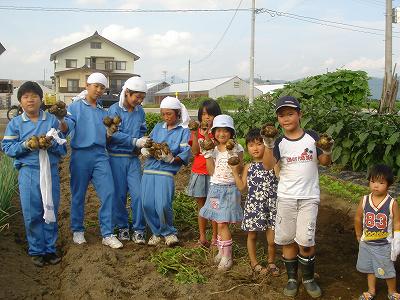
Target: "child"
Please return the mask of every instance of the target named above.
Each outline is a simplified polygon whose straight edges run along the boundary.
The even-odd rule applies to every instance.
[[[150,138],[157,143],[165,142],[169,145],[170,153],[163,153],[159,159],[152,157],[148,157],[145,162],[141,186],[141,196],[144,216],[153,234],[147,244],[153,246],[158,244],[161,240],[161,236],[165,238],[165,244],[168,246],[174,246],[179,242],[177,236],[177,231],[173,224],[173,212],[172,203],[174,196],[174,176],[183,164],[187,165],[190,155],[190,149],[188,142],[190,133],[188,127],[190,117],[185,107],[177,98],[171,97],[165,97],[160,104],[161,115],[164,122],[157,123],[150,134]],[[145,156],[149,156],[149,150],[143,147],[142,152]]]
[[[42,267],[45,263],[54,264],[59,263],[61,259],[56,253],[56,242],[58,234],[57,218],[60,196],[60,180],[58,172],[58,163],[61,156],[66,154],[66,145],[60,145],[54,140],[46,146],[38,150],[38,143],[33,142],[32,136],[46,135],[52,129],[58,128],[58,121],[54,116],[40,109],[44,92],[36,82],[26,81],[18,90],[17,97],[24,112],[10,121],[7,126],[2,144],[3,151],[9,156],[15,158],[14,164],[19,173],[18,177],[20,198],[27,238],[29,247],[28,252],[35,266]],[[44,156],[48,161],[51,179],[47,184],[51,186],[50,192],[41,184],[43,179],[48,180],[50,178],[43,178],[44,167],[42,155],[44,150],[48,152]],[[48,200],[47,205],[43,205],[46,196]]]
[[[388,287],[388,299],[393,300],[400,299],[400,295],[396,291],[396,273],[393,262],[396,258],[400,251],[400,229],[399,210],[397,202],[388,193],[388,189],[394,180],[392,171],[387,165],[377,165],[371,168],[368,176],[369,186],[371,193],[363,197],[360,202],[357,209],[354,222],[356,237],[359,243],[359,250],[357,264],[357,270],[367,274],[368,284],[368,291],[363,293],[359,298],[361,300],[370,300],[375,298],[375,290],[376,278],[380,278],[385,279]]]
[[[248,192],[246,202],[244,208],[244,215],[241,228],[248,232],[247,241],[247,247],[253,272],[254,274],[265,275],[269,272],[274,276],[279,276],[279,270],[275,264],[275,253],[274,234],[276,211],[276,199],[277,179],[274,170],[266,171],[262,161],[265,147],[259,129],[251,129],[246,136],[246,145],[253,160],[250,164],[246,164],[243,170],[242,176],[240,176],[237,166],[232,166],[236,184],[240,191],[245,191],[248,186]],[[258,263],[256,255],[256,250],[257,232],[265,230],[268,244],[268,267],[264,268]]]
[[[92,73],[87,80],[86,88],[74,101],[68,108],[68,114],[66,118],[60,120],[60,129],[67,134],[71,134],[71,155],[70,166],[71,180],[70,184],[72,197],[71,202],[71,228],[73,232],[73,241],[77,244],[82,244],[87,242],[84,236],[84,208],[86,191],[91,180],[100,199],[99,220],[102,238],[102,244],[114,248],[120,248],[124,245],[113,235],[112,220],[112,205],[114,194],[114,183],[108,156],[106,149],[106,129],[103,123],[103,119],[108,113],[97,104],[97,100],[103,93],[108,84],[107,78],[101,73]]]
[[[110,157],[110,163],[115,186],[115,197],[113,205],[113,226],[119,227],[119,240],[130,240],[128,217],[128,213],[126,208],[127,196],[128,190],[131,197],[132,225],[133,230],[132,239],[136,244],[145,244],[144,234],[145,226],[145,222],[142,211],[142,206],[140,198],[141,165],[135,150],[142,148],[147,138],[143,137],[147,130],[144,110],[141,105],[146,95],[147,87],[144,81],[141,77],[136,76],[128,79],[123,86],[119,103],[115,103],[109,108],[108,113],[109,117],[119,116],[122,121],[117,132],[112,135],[107,147]]]
[[[199,140],[204,140],[207,134],[209,138],[214,139],[210,131],[211,130],[203,130],[200,125],[197,130],[191,132],[191,137],[189,141],[194,159],[187,191],[188,196],[195,197],[197,202],[197,207],[198,211],[204,206],[206,199],[209,187],[210,176],[207,174],[206,161],[200,151]],[[200,124],[204,121],[208,123],[208,128],[212,127],[214,117],[221,114],[221,110],[217,102],[211,98],[202,103],[198,111],[198,119]],[[206,237],[207,220],[199,215],[198,217],[199,233],[200,234],[199,241],[200,245],[207,247],[210,245]],[[217,224],[212,221],[212,242],[216,244],[217,234]]]
[[[277,192],[277,210],[275,232],[275,243],[283,246],[283,260],[287,271],[288,281],[284,291],[284,295],[294,297],[297,293],[298,288],[297,279],[298,263],[300,263],[303,285],[310,296],[314,298],[320,297],[322,291],[314,279],[315,249],[315,234],[320,192],[319,188],[318,163],[325,165],[330,164],[333,143],[328,143],[324,149],[317,148],[315,143],[319,140],[319,136],[313,131],[304,130],[300,125],[300,119],[302,115],[299,102],[294,97],[284,96],[277,100],[276,109],[278,121],[283,130],[283,136],[276,140],[278,131],[272,126],[267,126],[262,129],[265,147],[263,162],[266,169],[271,170],[279,161],[280,175]],[[265,136],[267,130],[272,128],[275,132],[271,135]]]
[[[217,145],[213,150],[203,151],[207,166],[207,172],[211,175],[210,186],[205,205],[200,210],[200,216],[216,222],[218,230],[217,243],[219,251],[217,255],[214,259],[214,263],[218,263],[218,271],[226,271],[230,269],[233,263],[232,256],[232,237],[229,228],[229,223],[234,223],[241,222],[243,215],[242,209],[240,205],[241,198],[240,193],[235,184],[235,180],[231,169],[228,164],[228,159],[231,157],[232,153],[226,149],[227,141],[235,137],[235,130],[233,120],[229,115],[218,115],[213,119],[212,133],[215,138]],[[240,160],[240,166],[243,160],[243,146],[237,145],[235,151]]]

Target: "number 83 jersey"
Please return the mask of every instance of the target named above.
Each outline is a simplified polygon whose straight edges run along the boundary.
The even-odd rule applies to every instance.
[[[377,244],[381,245],[386,244],[391,242],[392,238],[392,230],[393,226],[392,221],[393,219],[392,208],[394,200],[389,194],[376,206],[374,204],[372,200],[372,193],[363,197],[363,234],[361,240],[369,244]]]

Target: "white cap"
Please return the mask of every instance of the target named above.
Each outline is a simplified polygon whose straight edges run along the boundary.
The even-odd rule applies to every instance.
[[[161,101],[160,105],[160,109],[177,109],[181,110],[181,119],[179,124],[177,124],[183,127],[183,128],[187,128],[190,120],[190,117],[188,112],[186,108],[177,98],[169,96],[167,96]]]
[[[95,73],[93,73],[88,77],[87,82],[89,84],[94,84],[96,83],[104,85],[105,88],[108,88],[108,81],[105,75],[101,73],[97,72]]]
[[[235,132],[234,123],[234,122],[231,116],[222,114],[217,116],[213,119],[213,125],[211,129],[212,130],[215,128],[220,128],[227,127],[233,129]]]
[[[122,109],[124,103],[125,97],[125,93],[126,89],[129,89],[130,91],[147,93],[147,86],[142,78],[138,76],[133,76],[135,77],[130,77],[125,83],[122,88],[122,90],[119,97],[119,105]]]
[[[129,78],[125,83],[123,89],[124,87],[126,88],[130,90],[130,91],[147,93],[147,86],[145,82],[142,78],[138,76],[136,76]]]

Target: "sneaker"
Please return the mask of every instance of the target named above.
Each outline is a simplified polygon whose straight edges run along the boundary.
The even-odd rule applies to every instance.
[[[115,235],[111,235],[104,237],[102,240],[102,244],[110,247],[114,249],[122,248],[123,246],[123,244],[119,241]]]
[[[45,263],[44,257],[40,255],[36,255],[38,256],[32,256],[31,259],[34,265],[38,267],[43,267]]]
[[[179,241],[176,235],[172,234],[165,237],[165,244],[168,246],[174,246],[179,243]]]
[[[156,245],[161,241],[161,237],[153,235],[152,235],[147,244],[151,246],[155,246]]]
[[[46,262],[52,265],[58,264],[61,260],[61,256],[60,258],[56,253],[49,253],[44,256],[45,263]]]
[[[232,266],[233,265],[233,261],[231,257],[222,256],[222,257],[218,266],[218,271],[224,272],[229,270]]]
[[[73,242],[76,244],[81,244],[86,243],[86,240],[84,236],[84,232],[73,232]]]
[[[144,236],[144,234],[140,232],[135,231],[132,235],[132,241],[137,244],[145,244],[146,242]]]
[[[127,228],[121,228],[123,229],[119,229],[118,239],[121,240],[125,240],[129,241],[130,239],[129,229]]]

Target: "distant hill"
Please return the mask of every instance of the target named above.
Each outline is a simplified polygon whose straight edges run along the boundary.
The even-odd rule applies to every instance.
[[[371,77],[368,81],[369,86],[371,95],[370,98],[372,99],[379,100],[381,97],[382,90],[383,80],[382,78]],[[399,91],[396,99],[399,100],[400,98]]]

